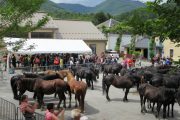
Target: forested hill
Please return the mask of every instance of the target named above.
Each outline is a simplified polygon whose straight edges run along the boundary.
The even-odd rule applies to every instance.
[[[145,5],[144,3],[138,1],[130,0],[105,0],[105,1],[101,3],[94,7],[88,7],[78,4],[69,4],[59,3],[58,6],[65,9],[66,10],[71,12],[80,13],[94,13],[101,12],[101,11],[106,13],[110,13],[112,15],[117,15],[123,13],[128,12],[135,9],[142,7],[146,6]]]

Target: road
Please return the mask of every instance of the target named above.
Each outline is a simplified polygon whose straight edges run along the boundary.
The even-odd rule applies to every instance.
[[[132,88],[128,96],[129,102],[123,102],[122,99],[124,95],[124,93],[122,89],[118,89],[113,87],[112,85],[110,88],[109,95],[111,99],[110,103],[106,100],[105,96],[102,95],[102,74],[100,74],[100,78],[99,78],[97,83],[95,83],[95,90],[88,89],[87,92],[85,100],[85,113],[84,115],[88,117],[91,120],[141,120],[156,120],[156,119],[153,113],[149,110],[147,114],[142,114],[140,111],[140,103],[139,96],[135,88]],[[18,101],[14,100],[10,86],[9,80],[1,80],[0,83],[0,93],[1,97],[5,98],[5,99],[14,103],[18,106]],[[180,120],[180,107],[176,102],[174,110],[174,118],[168,118],[168,120]],[[45,100],[44,98],[45,103],[52,102],[56,103],[57,105],[58,99],[53,98],[52,94],[51,96],[45,96]],[[65,109],[65,120],[71,119],[70,118],[70,112],[73,108],[69,109]],[[24,93],[27,94],[30,98],[30,102],[33,102],[32,97],[32,93],[28,92]],[[73,95],[72,105],[74,106],[74,97]],[[44,113],[44,111],[36,110],[38,112]],[[67,99],[67,104],[68,102],[68,97]],[[162,119],[161,116],[160,119]]]

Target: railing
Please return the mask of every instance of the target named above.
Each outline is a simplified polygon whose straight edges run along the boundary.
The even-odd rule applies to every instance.
[[[28,66],[22,67],[18,67],[15,69],[14,68],[10,68],[10,70],[20,70],[23,72],[29,72],[36,73],[41,72],[47,70],[60,70],[66,68],[70,68],[70,64],[66,64],[62,65],[56,65],[42,66],[33,66],[35,67]],[[85,64],[77,64],[80,66],[86,66],[87,67],[94,64],[95,63],[87,63]],[[75,65],[76,64],[72,65],[75,66]]]
[[[19,107],[15,107],[17,106],[15,104],[8,101],[2,98],[0,98],[0,119],[5,120],[25,120],[24,116],[23,116],[22,112],[21,112]],[[35,120],[44,120],[45,116],[41,114],[35,112],[34,114],[35,118]]]
[[[15,120],[16,118],[16,108],[15,104],[12,103],[4,99],[0,98],[0,119],[5,120]]]

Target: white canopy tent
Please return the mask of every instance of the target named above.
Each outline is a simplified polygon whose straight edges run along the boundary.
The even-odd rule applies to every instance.
[[[20,54],[26,54],[30,55],[35,54],[40,54],[57,53],[92,53],[92,51],[83,40],[73,39],[74,40],[70,39],[26,39],[26,40],[22,48],[20,48],[17,52],[13,51],[13,46],[7,46],[7,50],[10,52]],[[22,40],[22,38],[4,38],[4,41],[7,43],[13,42],[12,43]],[[10,54],[8,52],[7,61],[7,72],[9,72],[9,58]],[[33,49],[29,49],[28,50],[29,46],[33,46]]]
[[[23,47],[16,52],[14,53],[23,54],[32,54],[49,53],[92,53],[92,51],[83,40],[72,39],[74,40],[68,39],[27,39],[25,42]],[[13,43],[22,39],[18,38],[4,38],[4,41],[7,42],[13,42]],[[14,47],[12,46],[7,46],[7,50],[11,52],[14,52],[12,48]],[[29,49],[28,50],[29,46],[34,46],[34,49]]]

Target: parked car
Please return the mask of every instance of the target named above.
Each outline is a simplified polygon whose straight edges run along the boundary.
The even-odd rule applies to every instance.
[[[107,50],[106,55],[111,55],[109,56],[114,57],[118,59],[119,59],[119,53],[116,51],[108,51]]]

